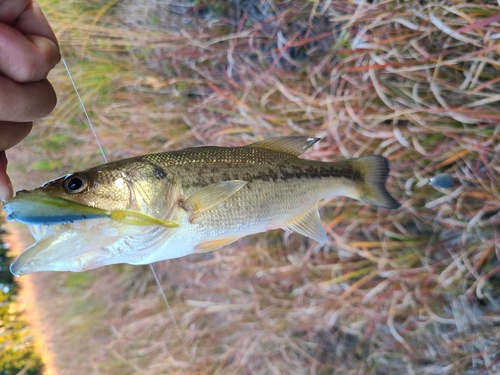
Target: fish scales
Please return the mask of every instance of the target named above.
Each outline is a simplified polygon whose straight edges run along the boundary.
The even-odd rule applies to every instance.
[[[249,182],[238,193],[231,196],[218,206],[200,215],[195,222],[203,227],[204,235],[213,238],[221,235],[230,236],[240,233],[245,235],[280,228],[284,219],[290,219],[304,211],[304,207],[310,208],[319,200],[335,193],[335,184],[340,189],[354,189],[356,184],[361,178],[358,172],[347,162],[328,163],[301,159],[295,156],[271,150],[248,147],[229,148],[211,147],[203,147],[174,152],[150,155],[143,158],[161,168],[170,175],[174,182],[182,186],[182,195],[187,198],[200,188],[220,181],[241,180]]]
[[[220,180],[227,180],[239,178],[251,183],[255,180],[264,181],[285,180],[307,178],[325,178],[330,177],[345,178],[356,181],[361,179],[359,173],[347,162],[327,163],[301,159],[291,155],[269,150],[250,147],[225,148],[219,147],[204,147],[157,154],[147,155],[143,159],[152,162],[160,167],[170,171],[177,176],[182,176],[182,182],[193,186],[202,187]]]
[[[337,196],[345,196],[378,206],[396,208],[400,205],[387,191],[385,187],[390,165],[385,157],[373,156],[327,163],[298,157],[320,139],[316,138],[290,136],[269,139],[241,147],[201,147],[135,157],[105,164],[56,179],[31,192],[25,191],[3,205],[11,219],[18,219],[28,223],[50,223],[50,235],[39,236],[38,242],[19,257],[10,268],[17,275],[48,270],[62,270],[78,271],[116,263],[143,264],[217,249],[247,235],[279,228],[299,233],[322,243],[326,242],[327,236],[319,217],[317,202]]]

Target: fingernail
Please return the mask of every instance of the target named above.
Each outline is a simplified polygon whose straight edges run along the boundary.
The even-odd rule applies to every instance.
[[[9,177],[5,174],[4,176],[0,175],[0,201],[5,201],[12,197],[13,195],[13,187]]]
[[[5,201],[13,196],[13,189],[11,181],[6,172],[7,165],[7,161],[6,156],[3,150],[0,154],[0,201]]]

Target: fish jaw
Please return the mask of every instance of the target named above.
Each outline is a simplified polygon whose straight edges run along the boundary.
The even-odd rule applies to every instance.
[[[79,272],[113,264],[125,263],[137,265],[150,263],[154,261],[173,258],[191,253],[186,248],[186,239],[179,240],[174,244],[180,246],[180,251],[186,251],[181,255],[173,254],[169,256],[168,250],[172,249],[170,238],[179,228],[172,228],[159,225],[153,226],[133,226],[118,223],[106,218],[61,225],[41,226],[30,226],[32,234],[37,242],[21,254],[11,265],[10,270],[16,276],[45,271],[66,271]],[[167,253],[162,253],[167,249]]]
[[[55,255],[60,254],[60,247],[63,245],[59,242],[59,248],[53,245],[54,241],[48,239],[38,242],[33,245],[24,252],[11,264],[10,269],[11,273],[16,276],[20,276],[32,273],[46,271],[67,271],[78,272],[99,267],[104,265],[111,264],[109,260],[111,254],[106,254],[100,247],[91,251],[68,255],[64,258],[55,259]]]
[[[109,219],[100,219],[90,222],[50,226],[44,226],[40,228],[30,228],[37,242],[21,254],[10,266],[11,273],[18,276],[36,272],[49,271],[68,271],[79,272],[111,264],[126,262],[126,258],[120,254],[110,251],[110,247],[126,235],[120,227],[109,226]]]
[[[144,205],[132,207],[129,202],[121,203],[122,209],[107,210],[86,205],[59,197],[48,195],[39,189],[35,192],[23,191],[3,205],[11,221],[19,221],[28,224],[36,243],[26,250],[12,263],[10,270],[16,276],[45,271],[67,271],[78,272],[118,263],[140,264],[155,249],[140,245],[154,242],[150,238],[161,241],[164,236],[177,227],[177,223],[170,221],[177,205],[169,205],[168,202],[177,202],[178,189],[165,189],[167,193],[161,194],[166,204],[158,210],[145,204],[141,194],[143,188],[133,194]]]

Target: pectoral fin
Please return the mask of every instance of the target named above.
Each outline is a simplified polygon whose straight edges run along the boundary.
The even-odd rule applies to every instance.
[[[199,244],[195,247],[195,251],[200,253],[207,252],[218,249],[219,248],[232,243],[242,237],[239,236],[236,236],[232,237],[227,237],[214,240],[206,241]]]
[[[287,222],[285,227],[283,229],[296,232],[305,236],[311,238],[320,243],[326,243],[326,233],[322,224],[321,221],[317,206],[315,204],[311,209],[307,211]]]
[[[182,206],[189,211],[191,211],[193,218],[195,214],[199,214],[211,208],[220,204],[247,184],[247,181],[235,180],[231,180],[229,181],[224,181],[212,184],[196,192],[185,201],[183,202]]]
[[[138,211],[128,210],[116,210],[109,213],[108,217],[112,219],[121,223],[133,225],[142,226],[159,225],[167,227],[179,227],[179,224],[173,221],[159,219],[146,214],[142,213]]]

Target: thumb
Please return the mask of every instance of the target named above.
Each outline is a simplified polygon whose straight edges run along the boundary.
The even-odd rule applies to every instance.
[[[6,156],[5,151],[0,151],[0,201],[5,201],[13,196],[13,189],[11,181],[6,172],[7,164],[7,160]]]

